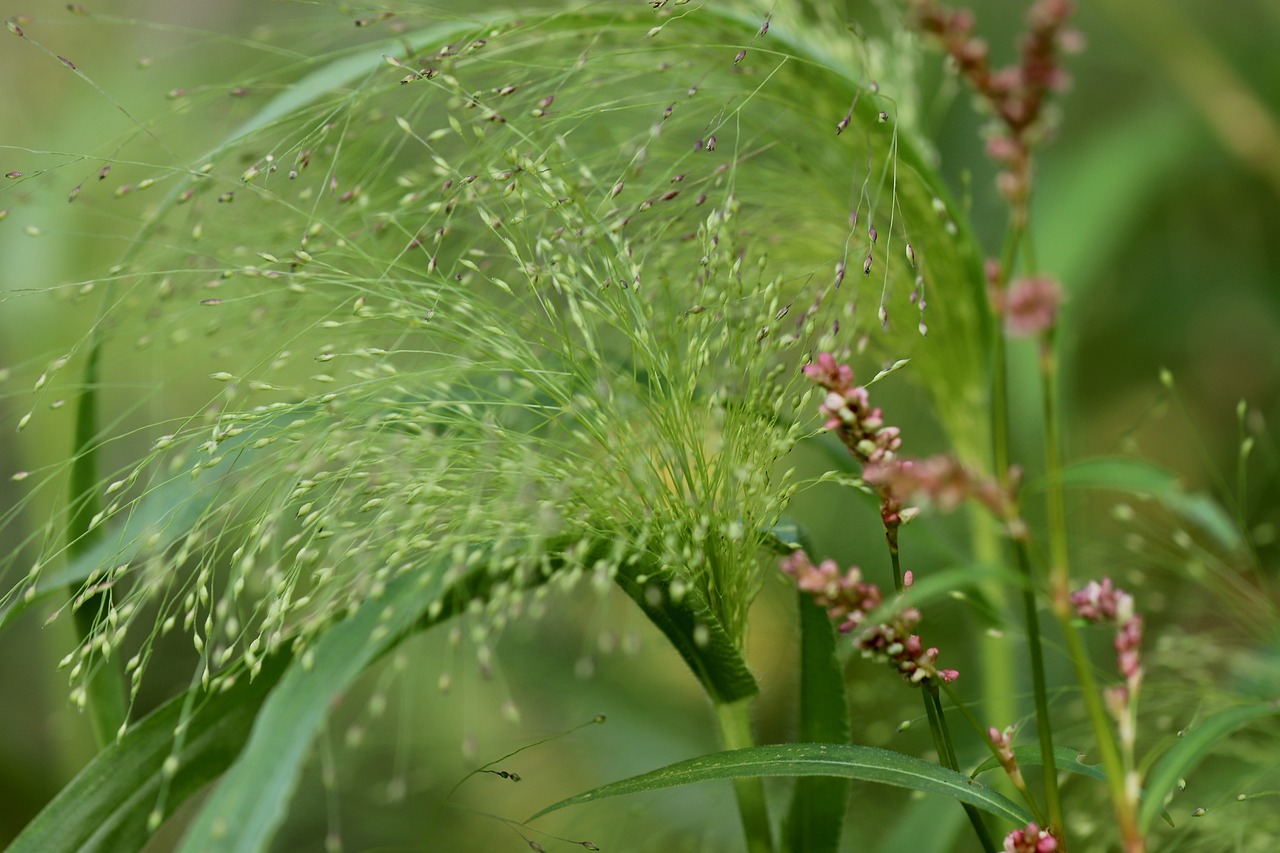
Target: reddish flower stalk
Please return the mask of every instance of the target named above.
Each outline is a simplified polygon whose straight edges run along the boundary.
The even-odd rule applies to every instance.
[[[1017,337],[1033,337],[1045,334],[1054,328],[1063,296],[1061,288],[1055,280],[1044,276],[1034,276],[1014,280],[1006,293],[1000,295],[997,303],[997,313],[1003,315],[1010,335]]]
[[[867,389],[861,386],[854,386],[852,368],[845,364],[838,364],[830,353],[820,353],[815,362],[803,367],[805,375],[828,391],[819,411],[826,417],[825,428],[835,430],[842,441],[862,464],[891,461],[901,444],[899,428],[885,425],[881,409],[870,407]]]
[[[960,674],[955,670],[936,667],[939,650],[933,647],[926,648],[918,635],[912,633],[922,616],[916,608],[903,608],[884,623],[865,625],[867,614],[883,603],[879,587],[863,580],[860,569],[855,566],[842,573],[834,560],[827,559],[816,567],[804,551],[796,551],[781,561],[781,570],[794,579],[799,589],[810,594],[818,605],[824,607],[840,632],[852,635],[863,656],[889,664],[910,684],[919,685],[931,681],[953,682]]]
[[[1122,685],[1108,688],[1105,693],[1106,706],[1116,723],[1126,767],[1125,792],[1132,807],[1136,809],[1139,802],[1141,779],[1134,766],[1134,755],[1136,742],[1137,700],[1144,673],[1140,655],[1143,625],[1142,617],[1134,613],[1134,600],[1131,594],[1113,586],[1110,577],[1104,577],[1101,582],[1092,581],[1070,596],[1077,616],[1091,623],[1113,623],[1117,629],[1114,643],[1117,659],[1117,668],[1124,681]]]
[[[1067,89],[1071,80],[1059,62],[1062,53],[1076,52],[1084,45],[1080,34],[1066,26],[1075,9],[1071,0],[1037,0],[1027,12],[1027,31],[1021,36],[1019,64],[993,70],[986,41],[974,35],[974,15],[969,9],[954,10],[934,0],[911,0],[917,28],[936,37],[957,66],[959,72],[995,116],[998,129],[988,141],[988,154],[1003,168],[996,180],[1000,192],[1009,202],[1018,221],[1024,223],[1031,185],[1031,148],[1044,133],[1044,106],[1049,93]]]
[[[919,513],[919,508],[906,506],[909,500],[922,495],[947,510],[953,509],[966,499],[975,499],[1007,523],[1011,536],[1020,537],[1026,534],[1025,526],[1018,517],[1012,489],[1016,488],[1017,472],[1012,472],[1010,490],[967,469],[952,457],[943,455],[914,460],[900,459],[897,454],[902,442],[899,428],[885,425],[881,409],[871,407],[866,387],[854,385],[852,367],[837,362],[830,353],[820,353],[815,362],[804,367],[805,374],[828,392],[819,410],[826,419],[824,427],[834,431],[854,456],[862,463],[864,480],[875,489],[881,501],[881,514],[891,548],[896,548],[896,529]]]
[[[994,727],[988,728],[988,737],[994,749],[996,756],[1009,779],[1020,792],[1029,797],[1029,792],[1013,751],[1013,739],[1016,730],[1014,726],[1010,726],[1002,731]]]

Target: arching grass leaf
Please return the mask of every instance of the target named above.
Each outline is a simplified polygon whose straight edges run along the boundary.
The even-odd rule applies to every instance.
[[[1062,471],[1062,485],[1069,488],[1102,489],[1125,492],[1154,499],[1171,512],[1196,526],[1229,552],[1238,552],[1247,548],[1239,530],[1219,504],[1206,495],[1186,491],[1173,473],[1144,460],[1124,457],[1108,457],[1083,461],[1069,466]],[[1044,488],[1045,482],[1033,484],[1032,489]]]
[[[197,687],[166,702],[101,752],[35,817],[7,849],[7,853],[112,853],[143,848],[153,831],[147,820],[160,803],[170,812],[228,768],[248,737],[258,711],[290,660],[284,653],[266,660],[256,679],[243,678],[225,690],[208,693]],[[175,732],[182,727],[182,741],[175,749]],[[172,776],[166,772],[166,760],[174,759]]]
[[[1074,773],[1105,782],[1106,778],[1105,772],[1098,766],[1085,764],[1079,760],[1080,753],[1066,748],[1058,747],[1054,749],[1055,766],[1058,770]],[[1019,764],[1025,766],[1038,766],[1043,764],[1039,746],[1014,746],[1013,753]],[[975,778],[981,774],[1001,767],[995,756],[986,759],[974,769],[970,775]]]
[[[1240,728],[1259,719],[1280,713],[1280,703],[1271,702],[1231,708],[1217,713],[1187,731],[1156,763],[1148,775],[1145,798],[1139,811],[1139,829],[1145,833],[1165,806],[1165,800],[1176,788],[1180,779],[1188,775],[1220,742]]]
[[[877,748],[844,744],[789,744],[748,748],[698,757],[600,787],[553,804],[532,815],[530,820],[566,807],[621,795],[662,789],[700,782],[752,777],[834,776],[944,795],[1015,823],[1023,825],[1032,819],[1025,809],[984,785],[964,775],[916,757]]]

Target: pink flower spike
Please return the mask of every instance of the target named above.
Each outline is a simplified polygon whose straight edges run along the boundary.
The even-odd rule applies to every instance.
[[[1005,308],[1006,322],[1009,334],[1019,337],[1029,337],[1045,333],[1055,327],[1062,298],[1061,288],[1054,280],[1042,277],[1018,279],[1010,285]]]
[[[1058,849],[1058,841],[1049,830],[1042,830],[1036,823],[1032,822],[1022,829],[1013,830],[1005,837],[1003,849],[1006,853],[1052,853]]]

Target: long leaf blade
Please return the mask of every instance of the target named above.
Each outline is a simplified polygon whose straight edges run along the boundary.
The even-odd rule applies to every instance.
[[[129,729],[122,739],[105,748],[35,817],[7,849],[7,853],[109,853],[143,848],[151,834],[147,819],[158,806],[170,812],[230,766],[248,736],[256,714],[270,690],[284,671],[288,656],[280,655],[267,660],[255,680],[242,679],[229,689],[204,696],[201,687],[175,697]],[[174,749],[175,731],[181,726],[183,732],[181,745]],[[171,775],[166,772],[166,760],[172,756],[177,763]]]
[[[850,737],[849,712],[843,677],[836,655],[836,633],[831,620],[824,609],[815,604],[811,596],[797,591],[801,635],[800,664],[799,739],[805,742],[847,743]],[[833,853],[838,850],[850,788],[850,780],[837,777],[808,776],[797,779],[786,829],[793,853]]]
[[[755,696],[760,690],[739,649],[697,592],[693,589],[678,597],[669,594],[673,574],[668,570],[647,572],[657,567],[642,561],[620,567],[615,582],[640,608],[654,625],[665,635],[713,700],[722,705]]]
[[[388,584],[386,593],[379,599],[365,601],[353,616],[328,630],[303,657],[291,665],[258,716],[246,746],[188,831],[180,849],[185,853],[248,853],[265,849],[284,816],[314,738],[336,697],[350,686],[373,661],[398,642],[420,622],[431,606],[454,588],[449,572],[438,570],[403,575]]]
[[[1231,708],[1218,713],[1186,732],[1169,751],[1165,753],[1153,768],[1148,778],[1147,793],[1139,813],[1139,827],[1144,833],[1160,813],[1169,794],[1173,792],[1179,780],[1195,768],[1217,744],[1240,728],[1263,717],[1280,714],[1280,703],[1270,702]]]
[[[1025,809],[986,786],[963,775],[915,757],[878,748],[843,744],[788,744],[756,747],[711,754],[680,762],[588,791],[553,804],[531,816],[530,820],[563,808],[615,796],[657,790],[699,782],[751,777],[835,776],[944,795],[1018,824],[1030,822],[1032,817]]]
[[[1237,527],[1218,503],[1204,494],[1185,491],[1174,474],[1145,460],[1121,457],[1105,457],[1079,462],[1064,469],[1061,476],[1062,485],[1069,488],[1087,488],[1120,491],[1153,498],[1172,513],[1195,525],[1229,552],[1241,552],[1247,547]],[[1032,488],[1039,488],[1047,484],[1038,483]]]

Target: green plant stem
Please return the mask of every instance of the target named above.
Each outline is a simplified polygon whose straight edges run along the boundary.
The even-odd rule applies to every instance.
[[[1058,786],[1041,635],[1031,564],[1025,540],[1016,538],[1014,545],[1016,561],[1023,578],[1023,613],[1032,678],[1032,688],[1050,827],[1061,842],[1061,850],[1066,850],[1060,793]],[[999,482],[1008,489],[1011,475],[1009,442],[1008,377],[1006,336],[1003,328],[997,326],[993,350],[993,457]],[[1000,262],[1001,281],[996,286],[1004,289],[1011,274],[1026,231],[1025,219],[1015,215],[1012,219]],[[1048,456],[1061,460],[1060,437],[1055,423],[1051,428],[1046,410],[1045,442]],[[1050,497],[1050,545],[1053,554],[1055,531],[1053,501]],[[1056,527],[1065,553],[1065,512],[1060,512],[1061,525]],[[1058,599],[1053,590],[1054,567],[1058,561],[1052,560],[1050,574],[1055,613]],[[1044,384],[1046,396],[1050,393],[1047,380]],[[1003,322],[1003,312],[998,312],[998,320]]]
[[[1002,485],[1007,486],[1010,474],[1010,457],[1008,383],[1006,340],[1003,325],[1003,311],[996,311],[995,316],[994,337],[992,345],[992,388],[991,401],[992,461],[996,478]],[[1001,281],[995,282],[994,287],[1003,289],[1016,259],[1024,231],[1016,219],[1011,223],[1000,258],[1000,269]]]
[[[1131,850],[1130,840],[1139,836],[1137,825],[1132,805],[1128,800],[1125,787],[1125,770],[1113,734],[1109,718],[1102,701],[1100,692],[1089,664],[1088,654],[1074,623],[1067,619],[1061,621],[1069,656],[1073,663],[1076,675],[1081,687],[1090,721],[1098,744],[1100,757],[1107,776],[1111,795],[1122,835],[1126,840],[1126,850]]]
[[[70,490],[72,503],[67,530],[68,558],[73,560],[89,550],[101,536],[101,529],[92,525],[99,510],[96,436],[98,427],[97,402],[100,371],[101,340],[94,331],[83,375],[83,388],[77,402]],[[123,671],[118,658],[114,661],[108,658],[100,659],[86,676],[86,702],[96,743],[101,748],[114,740],[128,717]],[[105,616],[110,606],[109,592],[99,592],[86,598],[74,611],[74,623],[79,642],[84,643],[93,635],[97,621]],[[75,597],[79,591],[74,588],[68,590],[69,596]]]
[[[900,563],[898,540],[898,527],[888,525],[885,529],[891,560],[895,589],[897,593],[903,593],[903,575]]]
[[[1090,666],[1088,654],[1076,628],[1070,596],[1070,568],[1066,529],[1065,492],[1062,480],[1062,454],[1060,412],[1057,403],[1057,363],[1053,332],[1048,332],[1042,342],[1040,360],[1046,443],[1046,479],[1048,483],[1048,531],[1050,558],[1050,591],[1053,610],[1065,637],[1069,655],[1081,688],[1107,776],[1118,823],[1128,851],[1143,850],[1143,842],[1135,818],[1133,807],[1127,796],[1125,781],[1126,771],[1115,740],[1113,730]]]
[[[940,688],[946,692],[954,707],[962,714],[973,729],[980,735],[983,742],[993,757],[1000,760],[1000,752],[992,742],[986,729],[964,703],[953,687],[947,683],[942,683]],[[1024,784],[1020,785],[1014,784],[1015,788],[1026,803],[1037,823],[1043,826],[1049,825],[1041,807]]]
[[[749,853],[774,853],[775,849],[762,778],[757,777],[734,779],[734,788]],[[745,748],[755,745],[750,722],[748,699],[730,703],[717,703],[716,710],[722,744],[726,750]]]
[[[950,733],[942,709],[937,685],[927,684],[922,686],[922,697],[939,761],[943,766],[955,771],[960,772],[958,759]],[[966,802],[963,807],[984,851],[989,851],[997,849],[979,810]]]
[[[1042,398],[1045,438],[1045,458],[1047,489],[1050,596],[1056,613],[1071,615],[1069,553],[1066,528],[1065,492],[1061,477],[1063,465],[1062,435],[1059,408],[1056,403],[1057,393],[1057,363],[1054,344],[1054,333],[1050,330],[1041,343],[1040,359]]]
[[[1030,560],[1025,540],[1017,539],[1014,544],[1018,567],[1024,578],[1023,593],[1024,615],[1028,646],[1037,729],[1041,752],[1046,801],[1050,825],[1065,847],[1065,838],[1063,834],[1063,818],[1054,751],[1052,723],[1049,713],[1047,689],[1041,633]]]
[[[937,685],[926,684],[922,686],[922,697],[934,744],[941,764],[949,769],[959,772],[959,760],[942,710]],[[898,593],[903,592],[903,580],[898,543],[898,527],[887,525],[885,529],[894,576],[895,586]],[[978,809],[968,804],[962,804],[984,850],[995,850],[989,833]]]

